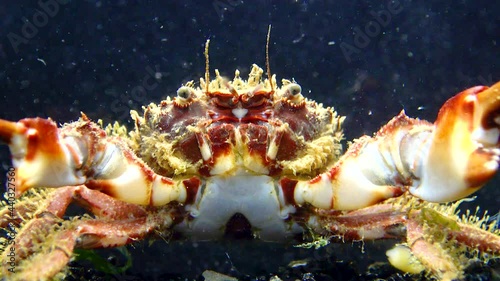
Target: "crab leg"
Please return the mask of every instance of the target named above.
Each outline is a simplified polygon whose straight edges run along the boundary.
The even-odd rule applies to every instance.
[[[451,280],[461,277],[462,271],[467,265],[464,246],[497,256],[500,252],[500,236],[476,225],[471,225],[467,222],[460,222],[454,213],[457,204],[446,211],[450,214],[445,215],[433,209],[433,203],[427,203],[423,206],[416,207],[397,199],[397,200],[371,206],[358,210],[350,211],[316,210],[317,220],[310,226],[326,236],[345,241],[362,241],[379,239],[394,238],[406,241],[402,245],[398,245],[391,250],[387,252],[391,264],[400,269],[412,273],[417,273],[426,269],[430,271],[441,280]],[[417,201],[412,202],[418,205]]]
[[[285,194],[294,193],[287,198],[290,203],[301,205],[307,203],[322,209],[353,210],[369,206],[389,198],[398,196],[407,191],[420,198],[432,202],[447,202],[464,198],[477,190],[493,177],[497,170],[500,157],[500,82],[490,87],[475,87],[464,91],[448,100],[441,109],[435,124],[408,117],[402,112],[381,129],[373,138],[365,136],[355,142],[341,159],[328,171],[309,181],[282,179],[281,184]]]
[[[16,258],[20,262],[19,271],[14,277],[20,280],[37,280],[44,276],[51,277],[61,270],[68,263],[74,248],[91,248],[114,247],[128,244],[142,238],[158,228],[164,229],[170,227],[173,221],[172,216],[167,209],[148,212],[145,207],[120,201],[106,195],[98,191],[88,189],[84,186],[69,186],[53,191],[45,200],[48,204],[39,208],[34,215],[16,236],[15,244]],[[98,219],[83,219],[63,222],[62,218],[68,205],[74,201],[88,209],[95,215]],[[7,268],[12,265],[8,264],[3,269],[3,275],[9,275]],[[3,253],[2,260],[9,261],[7,251]],[[62,230],[59,226],[54,230],[57,223],[62,223]]]
[[[426,268],[430,270],[439,277],[439,280],[453,280],[462,277],[462,268],[459,268],[459,263],[455,260],[453,256],[446,252],[446,250],[438,246],[427,239],[426,234],[427,234],[422,225],[417,222],[416,220],[410,219],[407,224],[407,230],[408,234],[407,241],[412,253]]]
[[[114,247],[122,246],[143,238],[157,227],[158,219],[152,220],[147,217],[144,217],[135,219],[111,221],[105,220],[97,220],[79,221],[69,229],[52,234],[53,237],[44,237],[50,242],[44,241],[46,245],[42,246],[42,252],[38,252],[28,259],[21,262],[19,266],[19,270],[10,280],[46,280],[52,277],[62,270],[70,260],[74,249],[77,248],[91,248]],[[3,273],[7,276],[10,276],[8,270],[4,267]],[[47,245],[50,243],[55,243],[52,245]]]
[[[21,259],[32,253],[33,244],[41,242],[41,238],[40,233],[47,233],[56,223],[61,222],[64,215],[69,204],[75,201],[80,205],[85,207],[95,215],[100,218],[111,220],[121,220],[135,218],[146,217],[147,213],[143,207],[119,201],[97,191],[91,190],[83,186],[67,186],[54,191],[45,199],[46,205],[36,206],[30,210],[34,219],[28,221],[22,228],[16,239],[16,256]],[[27,216],[30,214],[22,214],[22,216]]]
[[[144,163],[119,139],[115,137],[107,137],[105,132],[83,114],[79,121],[66,125],[60,130],[53,121],[39,118],[33,119],[24,119],[16,123],[0,119],[0,140],[8,144],[12,154],[14,167],[16,167],[16,196],[19,196],[27,190],[34,187],[55,187],[84,184],[89,188],[99,190],[120,200],[131,203],[157,206],[166,204],[172,201],[185,202],[187,194],[187,188],[184,181],[175,182],[170,179],[156,174]]]
[[[397,204],[389,203],[387,204],[379,204],[354,211],[342,212],[339,214],[328,214],[332,211],[321,210],[317,212],[321,227],[329,233],[325,235],[334,237],[343,241],[361,241],[392,238],[406,240],[409,247],[399,245],[387,253],[390,261],[396,267],[408,272],[414,273],[418,273],[426,268],[442,278],[451,274],[458,274],[461,272],[453,261],[452,257],[442,249],[434,245],[428,241],[429,234],[423,228],[420,220],[416,219],[421,211],[410,212]],[[402,249],[409,251],[404,254],[401,253]]]
[[[500,253],[500,239],[498,235],[491,232],[480,229],[469,225],[459,224],[460,230],[456,231],[451,231],[449,235],[459,242],[471,248],[476,249],[482,252]]]
[[[324,235],[337,237],[343,240],[352,241],[358,241],[366,239],[370,240],[392,238],[400,239],[405,237],[404,225],[406,222],[406,213],[401,211],[396,210],[392,204],[379,204],[362,209],[338,214],[326,210],[317,210],[320,225],[317,232],[321,233],[326,229],[328,233]]]
[[[462,277],[462,271],[467,265],[465,261],[469,258],[463,255],[466,246],[470,249],[475,249],[485,253],[496,255],[500,254],[500,237],[486,227],[478,227],[478,225],[470,225],[467,221],[463,222],[457,222],[457,218],[445,216],[427,208],[416,211],[412,211],[408,216],[407,229],[407,243],[413,255],[427,268],[443,280],[452,280]]]

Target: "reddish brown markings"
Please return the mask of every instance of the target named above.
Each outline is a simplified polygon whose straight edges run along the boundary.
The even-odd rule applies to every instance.
[[[309,181],[310,184],[315,184],[321,181],[322,177],[321,175],[317,175],[317,176],[310,180]]]
[[[500,100],[497,98],[494,102],[490,101],[488,97],[483,97],[483,95],[491,95],[491,97],[495,97],[495,91],[499,90],[500,85],[498,83],[490,87],[482,86],[473,87],[464,91],[464,93],[477,96],[481,94],[481,97],[477,97],[481,104],[478,106],[482,107],[483,115],[481,121],[481,126],[486,130],[499,127],[499,125],[495,122],[495,118],[500,117]],[[497,142],[500,142],[500,136]],[[482,93],[484,91],[488,92]]]
[[[191,134],[186,137],[187,138],[182,139],[175,145],[174,149],[179,150],[185,157],[188,160],[192,163],[195,163],[202,159],[202,157],[199,146],[203,144],[203,139],[199,140],[198,139],[196,135],[192,134]],[[199,143],[200,140],[200,145]]]
[[[328,177],[329,175],[330,180],[333,180],[337,178],[340,172],[341,166],[341,161],[338,161],[335,166],[331,168],[328,172]]]
[[[391,197],[398,197],[404,194],[404,189],[399,186],[394,186],[392,190],[393,196]]]
[[[138,160],[137,156],[127,147],[126,147],[119,145],[120,150],[122,151],[124,155],[132,164],[129,163],[128,165],[134,165],[138,166],[141,170],[144,177],[147,182],[149,183],[153,182],[155,174],[155,172],[150,168],[145,163],[140,160]]]
[[[107,138],[107,135],[105,131],[101,129],[98,125],[92,122],[86,116],[78,122],[74,122],[63,127],[60,131],[60,137],[65,138],[68,131],[70,135],[74,135],[75,129],[82,136],[79,141],[81,141],[83,145],[87,150],[86,162],[82,164],[82,168],[85,174],[90,177],[94,176],[94,171],[92,170],[95,160],[95,156],[97,152],[103,153],[107,146],[108,143],[118,143],[118,141],[111,142],[117,138]]]
[[[48,213],[56,216],[62,218],[64,215],[68,206],[74,198],[76,189],[81,188],[78,186],[67,186],[65,187],[61,187],[54,191],[51,195],[50,200],[48,200],[48,204],[45,208],[44,212],[40,213],[39,215],[44,213]],[[34,212],[36,210],[36,209],[32,211]]]
[[[312,139],[321,124],[321,120],[317,119],[312,113],[311,115],[309,111],[306,107],[302,107],[296,108],[291,106],[285,101],[281,101],[276,104],[275,108],[275,117],[284,123],[288,124],[292,132],[298,132],[302,136],[308,141]]]
[[[217,159],[221,155],[226,155],[230,154],[235,143],[235,134],[234,130],[235,130],[234,126],[230,124],[221,124],[223,125],[214,126],[208,130],[208,137],[210,141],[212,151],[213,159]]]
[[[486,170],[484,167],[484,163],[492,160],[491,154],[481,149],[476,149],[469,157],[466,171],[465,180],[468,187],[473,188],[481,187],[494,176],[495,176],[496,172],[495,170]]]
[[[496,102],[491,102],[484,104],[489,106],[487,108],[483,105],[482,105],[484,112],[483,117],[481,121],[481,125],[485,130],[499,127],[499,125],[495,122],[495,118],[500,117],[500,103],[497,98]],[[478,95],[482,92],[487,90],[489,91],[480,95],[488,94],[492,96],[495,96],[494,90],[498,91],[500,86],[499,82],[491,87],[481,86],[475,87],[465,91],[473,91],[474,95]],[[500,136],[497,142],[500,142]]]
[[[222,108],[218,108],[216,107],[212,109],[207,111],[208,115],[211,119],[212,123],[252,123],[256,124],[260,122],[267,122],[272,114],[273,113],[269,113],[269,106],[264,105],[257,107],[248,109],[248,111],[243,118],[239,119],[233,114],[232,109]]]
[[[115,187],[111,184],[104,180],[89,180],[85,185],[86,187],[90,189],[99,191],[110,196],[114,198],[116,198]]]
[[[184,186],[186,187],[186,191],[187,195],[186,200],[183,204],[192,204],[196,201],[196,196],[201,185],[201,181],[198,177],[193,177],[191,178],[183,181]]]
[[[207,95],[212,99],[210,100],[215,106],[225,108],[232,108],[237,104],[238,100],[238,94],[233,92],[233,93],[212,92],[208,92]]]
[[[439,126],[437,131],[439,132],[438,138],[446,139],[449,138],[450,132],[454,127],[455,122],[460,119],[466,121],[469,126],[468,130],[471,132],[474,130],[473,125],[474,102],[470,101],[466,101],[466,98],[476,90],[477,86],[464,91],[447,100],[443,105],[439,111],[438,116],[435,123]]]
[[[342,161],[342,159],[347,159],[351,158],[353,159],[357,157],[361,153],[362,149],[368,142],[372,140],[372,138],[365,136],[364,136],[359,139],[354,142],[355,143],[350,144],[347,151],[345,152],[340,161]]]
[[[22,134],[25,132],[25,128],[20,124],[0,119],[0,142],[4,143],[9,144],[11,139],[14,134]]]
[[[368,227],[372,228],[375,226],[386,226],[404,222],[404,217],[401,213],[390,211],[388,212],[377,213],[358,215],[351,215],[347,214],[343,216],[339,216],[334,218],[334,219],[337,224],[341,224],[347,228]]]
[[[251,155],[258,155],[261,159],[266,160],[266,156],[268,144],[268,132],[266,127],[262,125],[250,124],[242,124],[239,128],[242,137],[248,150]]]
[[[341,216],[334,215],[333,218],[323,217],[323,219],[333,234],[340,235],[344,239],[349,241],[362,239],[361,231],[373,231],[373,230],[382,232],[382,238],[400,238],[405,236],[405,233],[402,227],[406,222],[405,214],[397,212],[391,211],[389,212],[377,213],[362,215],[358,215],[352,216],[348,214]]]
[[[221,108],[216,106],[209,110],[207,110],[208,115],[211,120],[212,123],[218,123],[216,122],[225,123],[234,123],[238,122],[238,118],[236,118],[232,112],[232,109],[228,108]]]
[[[392,189],[391,190],[392,194],[390,197],[386,197],[381,194],[377,195],[379,196],[374,196],[373,200],[372,200],[367,204],[370,206],[372,206],[380,203],[388,199],[388,198],[392,198],[401,196],[404,192],[402,188],[398,186],[393,186],[388,188]]]
[[[238,104],[247,109],[261,106],[265,104],[268,104],[273,92],[259,91],[249,94],[244,93],[239,95],[234,88],[231,93],[213,92],[208,92],[207,95],[211,98],[211,102],[216,106],[220,108],[236,108]]]
[[[288,131],[283,133],[280,140],[277,154],[276,156],[276,160],[280,161],[285,160],[290,160],[295,159],[296,156],[299,150],[302,149],[302,144],[299,143],[296,139],[291,136],[291,132]]]
[[[275,163],[274,163],[269,166],[269,171],[268,175],[273,177],[279,175],[282,171],[283,170],[281,166]]]
[[[325,173],[328,177],[330,181],[331,182],[336,179],[340,171],[342,164],[342,160],[340,160],[329,170]],[[321,174],[308,181],[310,184],[314,184],[319,182],[322,180],[322,176]]]
[[[201,102],[193,102],[189,107],[183,108],[177,107],[173,105],[170,105],[163,108],[160,114],[159,119],[154,125],[158,128],[161,133],[167,133],[173,138],[181,136],[186,130],[187,126],[196,124],[197,123],[206,116],[206,108],[199,103]],[[149,123],[155,120],[156,116],[151,116],[151,118],[146,118],[146,123]],[[149,113],[144,115],[148,117]]]
[[[36,132],[31,134],[27,136],[27,149],[25,157],[26,162],[27,161],[32,161],[35,157],[40,148],[41,150],[42,148],[42,144],[40,144],[39,139],[39,135],[38,131]],[[49,142],[52,144],[56,144],[56,142],[52,141]],[[40,142],[43,143],[43,142],[44,141]]]
[[[211,171],[211,167],[209,165],[205,164],[203,165],[198,169],[198,173],[202,176],[206,177],[210,177],[211,176],[210,171]]]
[[[254,114],[255,112],[248,111],[250,112],[241,119],[241,123],[252,123],[257,124],[260,122],[268,122],[269,117],[261,114]]]
[[[395,185],[396,186],[413,186],[413,178],[409,177],[410,178],[405,179],[400,176],[395,176],[393,180],[392,181]],[[402,194],[399,194],[395,196],[398,196]],[[400,187],[399,190],[401,190]]]
[[[28,128],[32,128],[36,130],[36,133],[28,135],[28,143],[27,152],[25,158],[27,161],[32,160],[35,156],[37,152],[42,152],[49,155],[53,158],[60,158],[65,157],[61,149],[59,139],[59,131],[56,124],[52,121],[47,119],[37,118],[32,119],[25,119],[18,121]]]
[[[487,252],[496,254],[500,253],[500,239],[497,234],[481,229],[479,229],[471,225],[459,224],[460,228],[460,231],[449,230],[449,238],[457,241],[468,246],[472,249],[476,249],[482,252]]]
[[[78,151],[75,150],[73,146],[69,145],[66,145],[66,147],[71,155],[71,157],[74,161],[75,160],[76,168],[79,169],[80,169],[83,164],[81,161],[77,162],[76,161],[81,160],[82,160],[78,152]]]
[[[294,192],[298,181],[287,178],[284,178],[280,180],[280,184],[286,204],[290,204],[297,207],[298,206],[294,198]]]
[[[214,145],[222,145],[227,142],[229,141],[230,144],[234,144],[235,140],[234,139],[234,126],[230,124],[221,124],[223,125],[219,125],[212,127],[208,130],[209,138],[213,146]]]
[[[147,217],[142,217],[131,220],[119,220],[115,221],[109,220],[104,221],[102,220],[91,220],[80,223],[78,228],[80,239],[78,239],[78,247],[87,248],[99,248],[104,246],[101,241],[104,237],[109,240],[114,240],[121,242],[107,246],[110,247],[115,247],[125,245],[141,239],[154,229],[147,221]],[[123,244],[121,238],[126,235],[127,239]]]
[[[244,108],[252,108],[259,107],[267,103],[268,105],[271,94],[270,92],[262,91],[251,94],[250,96],[246,94],[241,96],[240,99],[242,103]]]
[[[376,133],[375,137],[380,137],[388,135],[393,133],[398,130],[402,130],[405,127],[424,126],[428,126],[433,125],[427,121],[423,120],[416,119],[408,117],[404,112],[405,111],[401,111],[398,115],[393,118]]]
[[[160,176],[160,178],[161,182],[165,184],[172,185],[174,184],[174,181],[171,179],[166,177]]]
[[[460,115],[459,118],[465,120],[467,120],[466,121],[468,125],[468,130],[469,132],[473,132],[475,128],[474,127],[474,119],[473,121],[474,115],[474,110],[475,106],[474,102],[470,101],[466,101],[464,95],[464,98],[460,101],[461,103],[461,110],[457,112]]]
[[[136,218],[148,215],[143,207],[133,204],[121,201],[102,193],[102,192],[96,190],[92,190],[86,187],[77,187],[74,191],[73,197],[79,205],[89,210],[97,216],[109,218],[114,220]]]

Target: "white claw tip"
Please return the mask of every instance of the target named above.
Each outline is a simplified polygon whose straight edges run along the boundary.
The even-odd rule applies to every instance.
[[[387,251],[386,254],[391,265],[400,270],[408,273],[415,274],[419,273],[424,270],[424,266],[420,262],[413,254],[410,249],[406,246],[402,245],[396,245],[395,247]]]

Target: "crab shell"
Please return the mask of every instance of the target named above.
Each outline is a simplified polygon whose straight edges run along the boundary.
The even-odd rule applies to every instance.
[[[200,84],[201,88],[194,88],[191,81],[177,90],[177,97],[163,101],[159,105],[151,104],[145,109],[144,117],[139,117],[138,112],[131,112],[136,124],[136,130],[131,134],[134,142],[133,147],[139,156],[158,174],[175,179],[194,176],[203,178],[204,183],[185,181],[188,192],[186,201],[191,219],[179,225],[178,230],[200,239],[207,239],[217,237],[242,224],[251,225],[256,235],[265,240],[280,240],[301,231],[299,227],[286,221],[295,208],[289,203],[293,202],[293,189],[282,189],[277,185],[282,177],[310,179],[323,172],[337,160],[342,148],[340,142],[342,138],[341,124],[345,118],[337,115],[335,111],[303,97],[299,85],[288,80],[283,80],[281,89],[272,88],[276,84],[275,77],[262,81],[263,70],[254,64],[247,82],[242,80],[236,70],[234,81],[229,81],[216,72],[216,78],[207,85],[202,77]],[[238,218],[244,222],[234,222]]]
[[[190,175],[215,176],[256,175],[310,177],[325,171],[327,166],[337,160],[341,150],[340,140],[342,136],[341,125],[345,117],[339,117],[333,110],[303,97],[299,85],[284,79],[282,89],[274,89],[268,79],[261,82],[263,70],[254,64],[248,81],[242,80],[237,70],[233,81],[225,80],[216,69],[216,77],[208,86],[202,77],[201,88],[192,88],[192,81],[179,89],[175,98],[162,101],[159,106],[151,104],[147,107],[143,119],[134,111],[132,115],[136,122],[136,130],[133,134],[138,154],[155,172],[168,177]]]

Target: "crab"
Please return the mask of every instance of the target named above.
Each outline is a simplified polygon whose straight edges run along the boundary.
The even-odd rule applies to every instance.
[[[10,235],[3,238],[1,276],[11,280],[43,280],[63,277],[74,250],[123,246],[147,237],[184,238],[207,240],[246,235],[267,241],[285,241],[312,232],[315,240],[352,241],[392,238],[401,240],[387,255],[394,266],[409,273],[425,272],[441,280],[461,278],[468,259],[475,257],[485,260],[500,254],[500,239],[496,224],[470,214],[459,216],[457,209],[460,202],[480,188],[496,174],[500,156],[500,85],[472,87],[450,98],[442,107],[434,123],[407,117],[403,111],[372,136],[364,136],[353,141],[344,154],[341,143],[343,118],[330,108],[304,97],[299,83],[283,79],[280,88],[267,63],[267,78],[260,67],[253,65],[247,81],[236,70],[234,80],[225,79],[216,69],[213,81],[209,78],[208,43],[206,49],[207,71],[197,86],[192,80],[179,88],[176,97],[143,107],[144,114],[130,111],[136,127],[130,131],[117,123],[104,127],[101,122],[92,122],[83,112],[79,120],[60,126],[50,119],[28,118],[15,122],[0,120],[0,140],[9,146],[14,167],[8,171],[6,202],[0,212],[0,227]],[[83,206],[89,213],[64,219],[67,208],[73,203]]]

